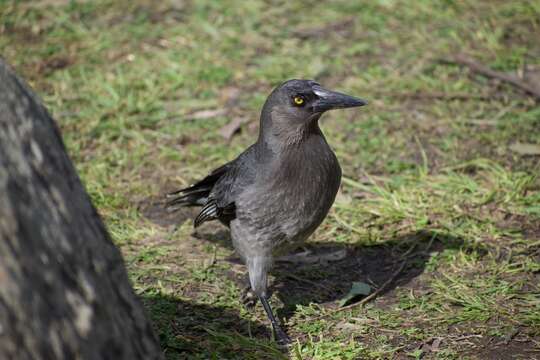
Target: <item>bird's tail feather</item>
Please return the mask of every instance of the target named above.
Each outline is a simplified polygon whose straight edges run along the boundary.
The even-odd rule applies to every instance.
[[[206,204],[208,198],[209,190],[203,191],[190,191],[190,188],[186,188],[167,195],[168,200],[165,205],[168,211],[174,212],[182,207],[189,206],[202,206]]]
[[[215,184],[227,170],[227,165],[226,165],[214,170],[207,176],[191,186],[167,194],[168,201],[166,202],[165,206],[167,210],[173,212],[178,210],[182,207],[191,206],[203,206],[207,204],[209,196]]]
[[[181,207],[192,206],[204,206],[206,203],[213,186],[213,184],[205,184],[201,185],[200,182],[189,187],[178,190],[170,193],[166,195],[168,199],[165,205],[167,210],[171,212],[178,211]]]

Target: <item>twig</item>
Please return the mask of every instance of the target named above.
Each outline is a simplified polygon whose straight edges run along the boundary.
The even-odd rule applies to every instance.
[[[403,270],[407,264],[409,259],[415,256],[417,253],[411,255],[412,250],[413,251],[417,244],[413,243],[409,248],[401,257],[403,260],[399,267],[384,284],[375,291],[360,301],[352,304],[329,311],[325,314],[309,319],[311,321],[322,319],[339,312],[353,308],[357,306],[361,306],[370,301],[382,293],[400,274]],[[427,252],[432,245],[436,237],[435,233],[431,238],[426,249],[422,252]]]
[[[409,259],[417,255],[417,253],[410,255],[416,246],[416,242],[409,247],[409,248],[401,257],[403,260],[399,267],[385,283],[375,291],[360,301],[340,308],[334,310],[332,313],[336,313],[345,310],[350,309],[357,306],[361,306],[379,295],[383,291],[398,277],[405,267]],[[423,252],[427,252],[433,244],[437,234],[433,234],[426,248]]]
[[[522,80],[517,76],[496,71],[486,66],[463,54],[458,54],[449,60],[447,59],[441,60],[442,63],[447,63],[456,64],[467,67],[473,72],[484,76],[490,78],[496,79],[507,83],[521,90],[535,98],[538,101],[540,101],[540,88],[537,87]]]
[[[484,94],[464,93],[428,92],[430,93],[422,92],[380,92],[375,95],[379,95],[398,98],[405,99],[426,99],[430,100],[434,99],[449,100],[503,100],[505,97],[497,94]]]
[[[470,334],[472,335],[467,335],[456,337],[450,337],[452,341],[459,341],[471,338],[481,338],[484,336],[477,334]]]
[[[316,287],[323,289],[329,292],[329,293],[333,293],[331,292],[335,291],[323,285],[316,282],[312,281],[308,279],[303,278],[290,273],[286,274],[287,279],[288,278],[309,284]]]
[[[334,310],[332,313],[336,313],[345,310],[353,308],[357,306],[361,306],[376,297],[390,285],[397,277],[403,270],[408,261],[404,260],[400,266],[384,284],[375,291],[360,301]]]

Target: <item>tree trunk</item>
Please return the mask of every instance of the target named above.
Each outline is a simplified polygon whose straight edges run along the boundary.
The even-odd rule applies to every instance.
[[[150,324],[140,303],[131,289],[121,255],[112,242],[101,220],[84,189],[68,156],[56,124],[28,86],[0,59],[0,359],[160,359],[162,355]]]

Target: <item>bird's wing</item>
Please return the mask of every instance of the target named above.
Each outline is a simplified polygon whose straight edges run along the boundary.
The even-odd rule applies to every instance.
[[[166,206],[168,210],[173,211],[185,206],[201,206],[207,204],[209,195],[217,181],[225,174],[232,164],[232,162],[224,165],[212,171],[211,173],[201,180],[190,186],[167,194],[168,199]]]
[[[195,228],[199,226],[204,222],[218,219],[227,224],[235,218],[235,206],[234,202],[222,207],[218,205],[215,199],[210,199],[197,216],[194,221],[194,226]]]
[[[214,185],[208,197],[208,200],[195,220],[195,228],[206,221],[217,219],[228,225],[236,216],[236,200],[240,192],[254,181],[255,170],[253,166],[253,155],[254,157],[253,147],[250,147],[236,159],[230,163],[226,171]]]
[[[206,177],[187,188],[182,189],[169,194],[170,199],[166,205],[169,210],[174,211],[185,206],[204,206],[194,221],[194,226],[197,227],[206,221],[215,220],[219,220],[228,225],[236,216],[235,200],[241,190],[252,181],[254,170],[249,164],[253,156],[253,147],[250,147],[236,159],[214,170]]]

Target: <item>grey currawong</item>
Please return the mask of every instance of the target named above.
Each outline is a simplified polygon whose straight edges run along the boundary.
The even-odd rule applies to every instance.
[[[268,302],[267,285],[267,274],[271,268],[274,256],[295,248],[308,238],[324,219],[335,199],[341,181],[341,169],[336,157],[319,128],[318,120],[325,111],[366,105],[365,100],[325,89],[316,82],[309,80],[289,80],[274,89],[266,101],[261,112],[259,136],[256,142],[234,160],[216,169],[203,179],[191,186],[169,194],[168,208],[173,211],[183,206],[203,206],[195,221],[195,227],[208,220],[219,220],[230,228],[234,247],[248,267],[251,288],[260,300],[270,320],[278,342],[287,344],[290,340],[277,321]]]

